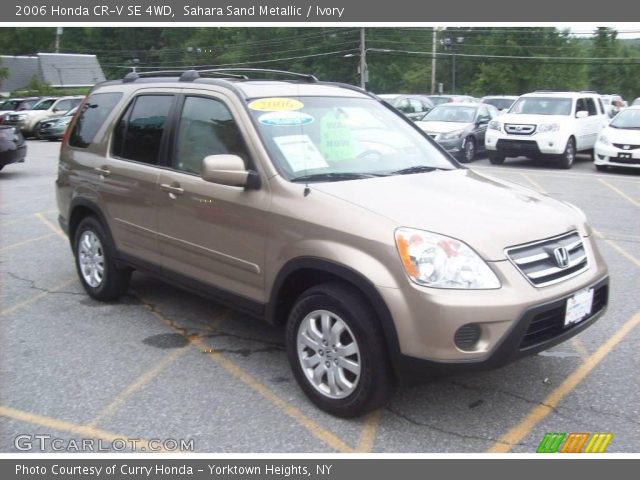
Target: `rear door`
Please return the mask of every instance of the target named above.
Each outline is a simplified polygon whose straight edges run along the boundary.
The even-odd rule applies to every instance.
[[[210,287],[211,292],[221,291],[262,303],[265,301],[264,290],[265,239],[269,227],[267,219],[270,197],[264,177],[260,190],[226,186],[205,181],[201,176],[202,161],[207,155],[228,154],[240,156],[248,168],[254,169],[255,147],[248,142],[247,132],[252,128],[248,116],[223,93],[194,90],[183,95],[177,113],[178,123],[173,131],[170,168],[162,170],[159,180],[158,218],[159,244],[164,269],[167,274],[176,273]]]
[[[169,122],[177,97],[177,89],[156,89],[152,91],[143,91],[132,98],[116,122],[111,138],[109,152],[102,162],[95,166],[95,173],[101,180],[100,197],[111,223],[111,228],[118,250],[132,259],[147,264],[152,268],[161,264],[157,238],[157,217],[155,205],[158,195],[157,186],[161,168],[166,159],[166,145]]]

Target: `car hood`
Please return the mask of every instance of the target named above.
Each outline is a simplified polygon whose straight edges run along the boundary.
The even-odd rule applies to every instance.
[[[602,132],[606,136],[609,142],[614,143],[618,143],[634,145],[640,145],[640,130],[626,129],[608,127]]]
[[[568,205],[525,187],[484,175],[468,169],[451,170],[349,181],[313,184],[312,189],[332,196],[392,220],[397,226],[416,228],[449,236],[463,241],[472,247],[486,260],[495,261],[505,260],[504,248],[550,237],[574,230],[586,234],[585,217]]]
[[[499,117],[500,121],[504,123],[525,124],[535,124],[537,125],[543,123],[562,123],[572,118],[571,116],[559,115],[544,115],[522,114],[505,113]]]
[[[430,121],[419,121],[415,124],[424,131],[432,133],[447,133],[466,128],[471,124],[463,122],[452,122]]]

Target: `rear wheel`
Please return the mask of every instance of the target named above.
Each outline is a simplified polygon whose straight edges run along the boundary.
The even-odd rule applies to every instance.
[[[386,345],[375,313],[359,292],[348,285],[336,282],[315,286],[303,293],[296,302],[289,316],[286,335],[287,354],[294,376],[309,399],[321,409],[334,415],[347,418],[359,416],[386,404],[393,391],[393,378],[387,354]]]
[[[117,268],[115,250],[102,224],[94,216],[88,216],[81,221],[76,231],[74,239],[74,252],[77,270],[81,283],[88,294],[96,300],[105,301],[115,300],[127,291],[131,275],[131,269]]]
[[[559,160],[559,167],[562,169],[570,169],[575,159],[576,151],[575,145],[575,141],[571,136],[567,142],[564,152],[560,155]]]
[[[488,156],[491,164],[497,165],[502,164],[503,164],[505,160],[505,156],[497,154],[498,153],[489,153]]]

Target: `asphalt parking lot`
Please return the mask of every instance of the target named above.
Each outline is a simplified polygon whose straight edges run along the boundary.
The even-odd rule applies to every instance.
[[[400,388],[388,407],[359,420],[341,420],[322,413],[307,401],[290,373],[282,342],[283,332],[136,272],[129,295],[116,304],[103,304],[86,297],[77,279],[67,240],[58,228],[54,189],[59,143],[30,141],[26,163],[7,166],[0,174],[0,452],[16,452],[15,436],[44,434],[63,439],[139,439],[138,450],[152,448],[148,440],[193,440],[194,451],[199,452],[534,452],[546,432],[612,432],[608,452],[640,452],[640,172],[596,172],[586,155],[569,171],[523,159],[492,167],[486,159],[475,160],[471,167],[545,192],[576,204],[587,213],[611,272],[610,309],[598,322],[570,341],[499,370],[442,378],[420,386]]]

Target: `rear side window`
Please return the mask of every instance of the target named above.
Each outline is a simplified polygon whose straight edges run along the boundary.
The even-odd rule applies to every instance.
[[[587,111],[589,112],[589,116],[592,116],[597,115],[596,105],[593,99],[594,98],[588,98],[584,101],[586,102]]]
[[[154,165],[158,163],[158,158],[165,125],[173,100],[173,95],[140,95],[130,104],[118,123],[114,131],[112,152],[115,156],[126,159]]]
[[[98,130],[102,125],[109,114],[116,105],[122,96],[122,93],[115,93],[97,93],[90,96],[83,106],[79,114],[69,138],[69,145],[80,148],[87,148],[93,140]]]

